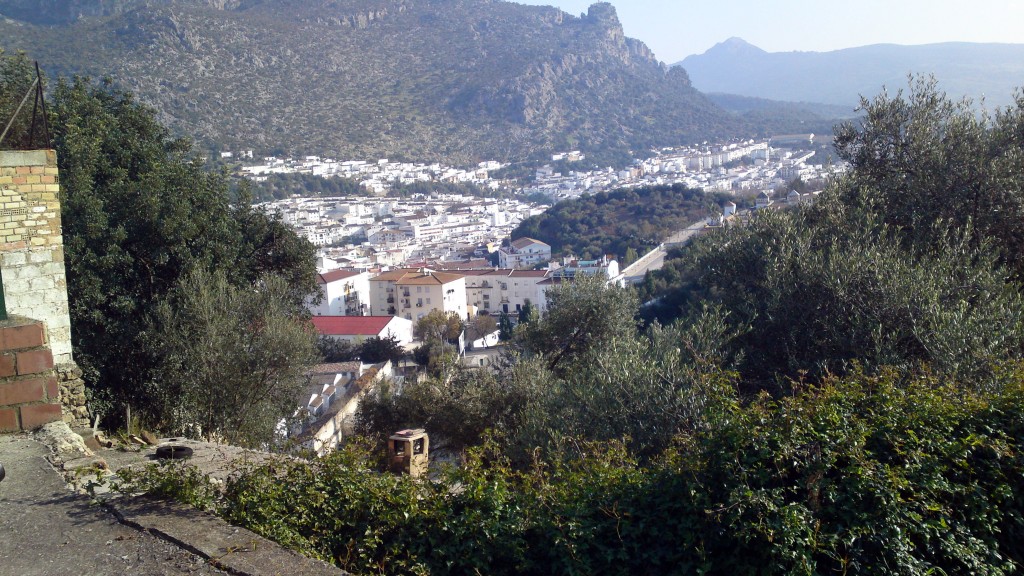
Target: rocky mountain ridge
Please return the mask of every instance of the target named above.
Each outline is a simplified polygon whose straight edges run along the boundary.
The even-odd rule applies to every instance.
[[[752,123],[715,105],[692,86],[685,70],[662,65],[642,42],[626,37],[612,4],[595,3],[585,15],[573,16],[551,7],[526,6],[497,0],[73,0],[0,0],[0,48],[26,51],[50,73],[108,76],[155,107],[171,129],[218,148],[253,148],[264,153],[319,153],[344,157],[384,156],[469,161],[486,157],[512,161],[554,150],[581,149],[594,156],[627,155],[633,150],[735,136],[750,136],[790,127]]]

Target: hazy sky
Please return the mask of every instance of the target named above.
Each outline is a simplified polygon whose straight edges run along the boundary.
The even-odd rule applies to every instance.
[[[878,43],[919,44],[951,41],[1024,43],[1024,0],[864,0],[840,2],[833,0],[611,0],[617,10],[627,36],[640,39],[653,49],[658,59],[672,64],[691,54],[699,54],[729,37],[737,36],[767,51],[824,51]],[[575,16],[585,12],[593,0],[514,0],[522,4],[553,5]]]

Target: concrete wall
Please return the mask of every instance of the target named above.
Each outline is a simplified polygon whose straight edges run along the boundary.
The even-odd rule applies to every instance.
[[[72,362],[71,337],[67,295],[59,197],[59,180],[55,152],[51,150],[0,151],[0,262],[7,312],[41,321],[46,325],[47,337],[56,364]]]

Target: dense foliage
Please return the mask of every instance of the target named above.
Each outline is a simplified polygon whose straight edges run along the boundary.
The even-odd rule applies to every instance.
[[[176,139],[157,121],[155,112],[109,82],[58,79],[49,100],[50,123],[60,171],[62,222],[74,356],[84,371],[92,394],[90,409],[108,419],[108,424],[123,425],[126,406],[148,425],[179,429],[180,420],[167,411],[168,403],[187,383],[157,376],[157,369],[168,355],[169,320],[178,318],[188,303],[174,289],[185,290],[186,279],[205,270],[218,279],[214,290],[253,290],[280,280],[281,287],[274,292],[281,305],[266,307],[266,312],[293,318],[302,316],[304,299],[316,291],[313,247],[279,220],[251,207],[247,187],[232,191],[224,174],[208,172],[187,141]],[[0,58],[5,73],[0,78],[0,103],[9,101],[21,91],[29,66],[25,58]],[[253,322],[234,326],[242,336],[257,338],[270,323]],[[196,348],[200,340],[180,334],[179,344],[195,347],[190,353],[216,355],[210,349]],[[171,306],[162,323],[156,323],[160,306]],[[308,358],[297,354],[287,361],[301,365]],[[207,421],[203,423],[204,434],[218,429]],[[241,381],[223,383],[237,388]],[[174,353],[187,357],[180,346]]]
[[[864,102],[865,116],[860,127],[850,124],[837,128],[837,153],[851,163],[851,172],[820,197],[815,205],[784,212],[766,211],[748,223],[699,239],[690,250],[675,252],[662,270],[648,277],[640,291],[659,300],[644,311],[666,323],[709,300],[723,307],[731,328],[741,333],[728,347],[741,361],[739,365],[746,389],[787,389],[787,379],[845,372],[857,361],[870,367],[926,365],[979,387],[998,386],[991,365],[1019,357],[1023,339],[1018,222],[1024,194],[1020,161],[1024,144],[1020,129],[1024,103],[998,113],[992,121],[974,114],[967,103],[954,103],[936,90],[933,82],[918,80],[907,95],[885,96]]]
[[[95,393],[94,408],[109,415],[112,408],[130,405],[156,424],[161,416],[145,383],[151,381],[161,352],[147,335],[155,309],[183,277],[200,268],[218,269],[235,285],[251,284],[267,274],[281,274],[288,282],[293,312],[301,309],[301,300],[315,289],[312,247],[279,221],[251,208],[245,198],[230,205],[230,190],[225,176],[205,171],[187,142],[174,139],[157,121],[152,110],[138,103],[131,94],[118,91],[107,85],[78,79],[57,82],[52,103],[54,133],[63,192],[62,207],[69,297],[76,359],[85,369]]]
[[[229,519],[310,555],[328,560],[356,573],[417,574],[780,574],[1012,574],[1024,564],[1024,498],[1022,444],[1024,437],[1024,380],[1018,371],[1007,377],[1011,383],[998,393],[978,395],[950,380],[926,375],[910,378],[890,371],[874,377],[856,373],[842,379],[830,378],[793,396],[741,404],[727,393],[712,398],[703,409],[705,426],[680,435],[654,462],[640,463],[620,444],[579,443],[574,458],[517,469],[504,458],[500,437],[468,451],[463,466],[441,470],[431,483],[377,473],[373,458],[351,447],[316,462],[288,460],[250,469],[229,481],[222,497],[213,499],[198,480],[167,483],[167,473],[188,479],[187,469],[133,475],[135,484],[193,496]]]
[[[677,184],[670,186],[659,186],[603,192],[559,203],[540,215],[531,217],[522,222],[512,233],[512,238],[531,237],[551,245],[554,254],[573,254],[582,258],[597,258],[604,254],[613,254],[622,258],[631,247],[641,255],[659,244],[664,238],[711,214],[726,197],[716,194],[709,194]]]
[[[1024,92],[1019,92],[1015,104],[996,113],[993,119],[975,112],[968,101],[953,101],[937,90],[934,80],[918,79],[905,97],[902,92],[891,98],[884,94],[861,103],[866,112],[862,126],[847,123],[837,128],[835,143],[839,156],[852,164],[854,170],[838,191],[844,202],[878,215],[896,231],[908,251],[927,249],[943,239],[935,228],[961,230],[967,232],[974,247],[989,243],[998,249],[1002,260],[1020,278],[1024,272],[1024,229],[1019,225],[1024,215]]]
[[[24,54],[7,55],[0,46],[0,87],[4,87],[0,92],[0,135],[4,135],[0,143],[0,150],[9,149],[26,149],[36,143],[31,142],[34,101],[34,89],[35,73]],[[37,142],[43,142],[41,127],[37,127]]]
[[[319,361],[314,328],[304,317],[295,315],[288,284],[278,276],[265,276],[254,284],[240,287],[231,284],[224,273],[198,269],[180,280],[154,313],[152,344],[159,356],[156,378],[146,386],[149,403],[158,404],[156,412],[161,415],[161,428],[171,431],[183,431],[194,437],[213,437],[241,446],[269,446],[275,441],[275,428],[282,417],[291,415],[307,386],[309,368]]]
[[[303,173],[282,173],[267,175],[265,180],[251,184],[253,199],[258,202],[265,202],[289,198],[295,195],[307,197],[368,196],[369,192],[356,180],[348,178],[326,178]]]

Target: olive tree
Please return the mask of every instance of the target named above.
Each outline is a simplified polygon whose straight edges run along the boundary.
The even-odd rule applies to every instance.
[[[909,89],[892,95],[884,92],[872,100],[862,99],[863,118],[859,123],[849,122],[836,128],[835,144],[839,157],[849,162],[852,169],[839,188],[846,203],[864,206],[879,214],[908,248],[933,246],[938,237],[934,233],[934,225],[970,231],[973,246],[990,241],[1018,278],[1024,273],[1024,227],[1018,225],[1024,216],[1024,129],[1024,95],[1018,95],[1013,105],[992,115],[977,110],[969,99],[954,101],[939,90],[933,77],[912,79]]]
[[[157,308],[150,336],[154,348],[161,351],[156,378],[147,384],[147,392],[160,400],[164,424],[169,430],[251,446],[265,445],[273,441],[276,424],[293,413],[314,365],[319,359],[315,332],[306,318],[295,314],[288,296],[288,284],[276,276],[267,276],[247,287],[237,287],[228,281],[224,274],[200,269],[183,278]]]

